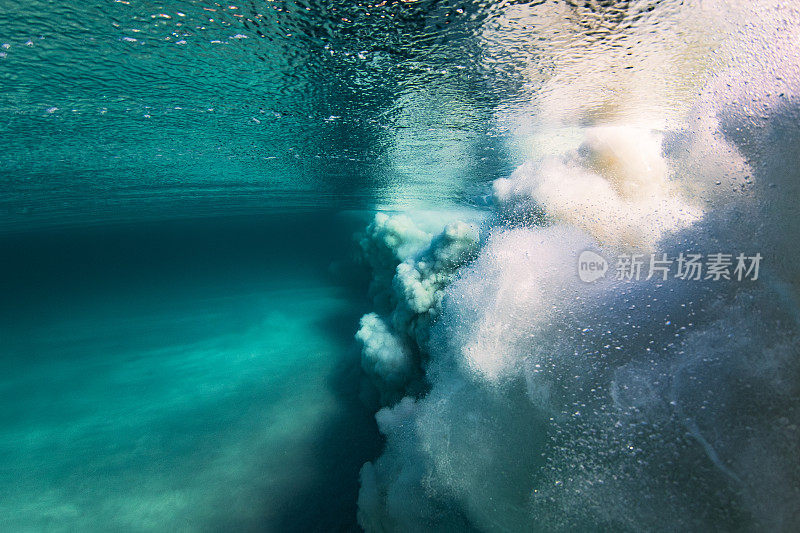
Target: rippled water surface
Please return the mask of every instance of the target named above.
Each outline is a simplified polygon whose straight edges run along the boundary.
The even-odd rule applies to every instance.
[[[0,529],[12,531],[489,531],[796,530],[800,521],[799,267],[800,11],[793,1],[652,0],[288,1],[0,0]],[[764,257],[761,277],[740,285],[731,280],[615,280],[615,265],[596,286],[576,282],[575,259],[584,247],[613,258],[620,254],[759,253]]]
[[[463,204],[473,202],[484,184],[511,171],[516,145],[509,133],[527,126],[509,117],[534,118],[533,105],[543,105],[580,123],[621,111],[630,94],[653,109],[664,110],[696,82],[709,59],[699,59],[717,38],[695,28],[701,22],[677,2],[596,3],[546,2],[383,2],[379,3],[293,2],[45,2],[3,2],[0,11],[0,124],[5,142],[2,164],[4,226],[211,212],[260,211],[282,207]],[[676,49],[674,31],[685,33]],[[630,88],[617,86],[623,74]]]
[[[424,202],[438,197],[460,202],[465,184],[451,182],[468,174],[481,181],[503,166],[496,157],[501,148],[498,134],[489,135],[494,90],[486,84],[474,35],[487,7],[383,2],[381,6],[348,3],[254,2],[236,4],[125,2],[70,3],[38,2],[4,2],[0,14],[2,40],[0,113],[7,154],[0,169],[7,194],[2,201],[7,224],[57,219],[139,217],[146,214],[273,209],[279,197],[281,207],[370,206],[380,197],[392,195],[396,184],[408,179],[421,185],[402,194],[404,199]]]

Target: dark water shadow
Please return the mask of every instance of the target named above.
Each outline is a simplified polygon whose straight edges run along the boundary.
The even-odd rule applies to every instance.
[[[314,465],[307,465],[313,474],[284,495],[282,502],[266,501],[270,518],[254,530],[274,532],[339,532],[362,531],[357,522],[357,500],[359,488],[359,470],[364,463],[377,457],[382,449],[382,442],[373,413],[358,397],[361,379],[360,355],[353,337],[361,314],[356,307],[352,312],[327,318],[317,324],[323,333],[340,343],[345,356],[326,382],[337,401],[338,409],[316,432],[310,452],[314,459]],[[275,517],[274,507],[279,507],[280,511]]]

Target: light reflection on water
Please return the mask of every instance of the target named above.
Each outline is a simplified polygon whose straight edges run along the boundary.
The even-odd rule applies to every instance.
[[[0,12],[0,122],[5,152],[0,164],[4,228],[101,219],[198,215],[215,211],[265,211],[276,207],[316,208],[320,206],[432,205],[473,203],[491,180],[507,175],[520,158],[514,136],[542,121],[591,122],[625,116],[627,102],[647,103],[654,115],[663,112],[702,78],[713,39],[695,31],[691,39],[674,33],[689,21],[695,27],[706,22],[697,7],[676,2],[575,3],[571,2],[389,2],[356,4],[347,2],[172,2],[5,2]]]

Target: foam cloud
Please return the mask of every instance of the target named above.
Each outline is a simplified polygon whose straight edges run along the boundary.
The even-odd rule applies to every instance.
[[[670,172],[662,153],[661,135],[646,129],[624,126],[604,126],[587,129],[582,144],[573,150],[527,162],[515,171],[511,178],[500,178],[493,183],[493,197],[500,210],[520,213],[541,209],[553,220],[581,227],[603,242],[625,246],[650,248],[667,232],[684,228],[702,217],[702,209],[682,196],[679,187],[670,180]]]
[[[558,225],[550,228],[497,230],[489,239],[479,258],[461,271],[459,278],[447,287],[441,318],[433,327],[428,378],[434,386],[423,398],[407,399],[378,413],[379,424],[389,443],[382,457],[364,467],[360,505],[362,525],[369,531],[452,530],[464,521],[480,531],[571,530],[578,526],[631,530],[659,530],[666,524],[679,529],[732,528],[743,522],[786,530],[796,519],[798,495],[790,479],[800,473],[794,461],[798,450],[800,419],[795,405],[800,383],[800,326],[791,306],[771,304],[786,299],[764,284],[719,286],[711,282],[688,287],[682,282],[603,282],[587,287],[574,276],[574,257],[593,240],[582,231]],[[708,227],[680,237],[708,243]],[[400,501],[421,502],[420,513]]]
[[[415,366],[411,356],[396,335],[392,333],[388,325],[375,313],[370,313],[363,316],[360,321],[360,328],[356,334],[356,339],[362,344],[362,366],[367,373],[381,382],[388,388],[402,392],[406,384],[415,376]]]
[[[494,182],[493,194],[498,217],[478,247],[436,284],[435,299],[426,297],[431,271],[418,265],[425,252],[398,261],[393,277],[394,318],[401,300],[415,318],[434,308],[438,319],[412,327],[429,387],[383,407],[375,417],[387,443],[383,455],[362,467],[358,520],[367,531],[767,530],[792,532],[800,521],[800,404],[800,325],[797,223],[798,182],[797,144],[800,94],[798,11],[789,4],[771,1],[736,6],[736,16],[755,20],[723,54],[732,61],[710,79],[683,126],[662,132],[639,124],[578,129],[521,166],[510,178]],[[584,285],[575,274],[575,259],[587,247],[610,259],[630,247],[675,255],[685,251],[763,253],[766,259],[758,282],[606,279]],[[409,331],[406,321],[399,319],[392,331]]]
[[[364,259],[372,267],[373,279],[370,290],[379,313],[369,313],[363,317],[356,338],[362,346],[362,365],[377,388],[381,405],[391,404],[402,398],[403,393],[421,390],[420,378],[431,324],[438,315],[443,289],[454,275],[458,268],[472,258],[477,251],[479,239],[478,225],[459,221],[444,223],[445,216],[435,217],[427,213],[419,223],[402,214],[391,216],[378,212],[365,233],[359,240]]]

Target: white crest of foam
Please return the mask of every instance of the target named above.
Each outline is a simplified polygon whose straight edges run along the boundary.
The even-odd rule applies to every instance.
[[[661,135],[649,129],[625,126],[605,126],[586,129],[582,143],[577,148],[525,163],[509,178],[495,180],[493,187],[495,201],[502,206],[530,204],[530,208],[541,207],[552,219],[574,225],[588,232],[604,244],[640,247],[652,247],[663,234],[686,227],[702,217],[702,209],[682,197],[677,186],[671,182],[670,170],[663,156]]]
[[[466,326],[458,339],[461,362],[469,373],[474,373],[491,382],[496,382],[514,373],[519,366],[517,341],[522,337],[532,336],[539,327],[547,322],[553,310],[552,303],[558,294],[562,299],[565,292],[584,293],[592,290],[589,286],[580,284],[575,273],[575,259],[580,251],[594,244],[585,233],[567,226],[555,226],[547,228],[525,228],[497,232],[490,237],[480,256],[448,290],[459,295],[459,304],[456,309],[450,309],[451,314],[465,313],[458,322]],[[519,316],[529,317],[522,325],[516,321]],[[477,277],[482,283],[474,283]]]

